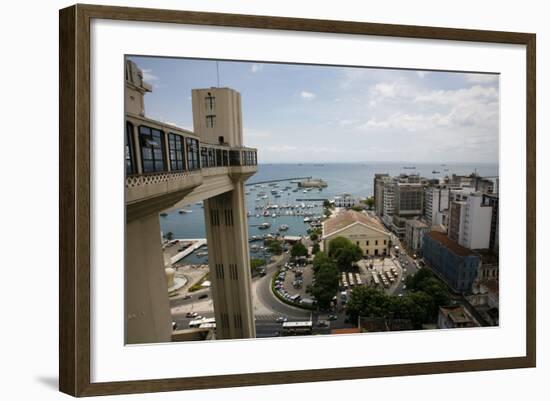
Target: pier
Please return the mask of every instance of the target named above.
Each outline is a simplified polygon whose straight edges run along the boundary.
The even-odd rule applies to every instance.
[[[171,264],[173,264],[177,262],[193,252],[203,246],[207,244],[207,240],[205,239],[181,239],[178,241],[185,242],[190,241],[188,242],[197,241],[192,245],[191,245],[184,250],[171,257]]]
[[[323,201],[329,200],[326,198],[296,198],[295,201]]]
[[[281,182],[294,180],[311,179],[312,177],[313,176],[309,176],[305,177],[293,177],[289,178],[279,179],[268,180],[250,183],[246,183],[245,186],[252,186],[262,184],[277,182]]]

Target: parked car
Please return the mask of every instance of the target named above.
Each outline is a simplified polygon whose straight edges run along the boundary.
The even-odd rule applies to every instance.
[[[333,314],[332,314],[328,316],[327,320],[332,321],[337,320],[338,318],[338,316]]]
[[[198,299],[204,299],[208,297],[208,294],[203,294],[199,295]]]
[[[287,317],[282,316],[278,316],[280,317],[277,317],[276,322],[279,323],[283,323],[287,321]]]
[[[188,312],[186,315],[187,318],[194,318],[198,316],[198,313],[196,312]]]

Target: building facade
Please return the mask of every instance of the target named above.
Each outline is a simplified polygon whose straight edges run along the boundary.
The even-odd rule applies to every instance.
[[[335,207],[344,208],[350,208],[357,205],[359,202],[359,200],[349,194],[342,194],[344,195],[336,196],[334,198],[334,205]]]
[[[380,256],[389,254],[390,246],[390,233],[375,219],[365,214],[351,210],[345,210],[323,222],[323,232],[322,239],[325,252],[329,251],[331,240],[338,237],[344,237],[348,239],[353,243],[360,247],[365,256]]]
[[[385,173],[376,173],[374,177],[373,193],[374,197],[374,207],[375,213],[379,216],[383,216],[384,206],[384,178],[389,178],[389,174]]]
[[[473,282],[476,279],[481,262],[480,256],[469,249],[467,249],[457,243],[441,232],[431,231],[423,237],[422,253],[424,261],[446,281],[455,291],[462,292],[467,292],[471,291]]]
[[[408,247],[412,250],[416,252],[421,251],[423,242],[423,238],[426,233],[430,231],[430,226],[422,221],[414,219],[408,219],[405,224],[405,241]]]
[[[444,224],[444,216],[449,207],[449,188],[438,186],[430,186],[425,188],[424,193],[424,217],[430,225],[439,225]]]
[[[479,192],[471,192],[471,188],[451,191],[450,210],[450,215],[448,227],[449,238],[454,241],[458,242],[460,245],[469,249],[488,249],[490,246],[491,228],[493,213],[493,207],[489,204],[483,204],[483,195]]]

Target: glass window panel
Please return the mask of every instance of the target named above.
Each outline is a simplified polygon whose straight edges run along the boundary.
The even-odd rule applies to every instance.
[[[154,171],[153,168],[153,162],[149,160],[143,160],[143,168],[144,172],[150,172]]]
[[[150,148],[144,147],[142,149],[143,157],[144,161],[146,159],[152,159],[152,150]]]

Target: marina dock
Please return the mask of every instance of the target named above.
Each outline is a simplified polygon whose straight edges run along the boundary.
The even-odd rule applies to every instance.
[[[293,177],[289,178],[279,179],[268,180],[250,183],[246,183],[245,186],[252,186],[262,184],[272,183],[277,182],[281,182],[295,180],[311,179],[313,177],[309,176],[307,177]]]
[[[203,238],[204,239],[179,239],[179,241],[184,242],[189,242],[194,241],[194,244],[188,247],[184,250],[171,257],[170,262],[171,260],[171,264],[173,264],[189,255],[190,254],[201,247],[207,244],[207,240]]]

